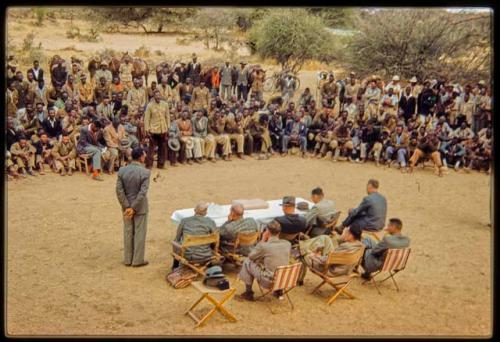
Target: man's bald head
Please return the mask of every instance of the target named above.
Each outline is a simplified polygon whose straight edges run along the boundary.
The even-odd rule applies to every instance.
[[[231,206],[231,212],[236,215],[239,216],[243,216],[244,212],[244,208],[242,204],[236,203]]]
[[[208,203],[204,202],[201,202],[197,204],[194,210],[196,215],[205,216],[207,213],[208,207]]]

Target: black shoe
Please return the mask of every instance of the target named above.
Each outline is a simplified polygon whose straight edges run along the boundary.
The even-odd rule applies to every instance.
[[[303,280],[299,280],[297,284],[299,286],[303,286],[304,285],[304,281]]]
[[[370,280],[371,278],[371,274],[366,272],[365,272],[361,274],[361,278],[365,279],[366,280]]]
[[[145,261],[139,264],[134,265],[133,263],[132,267],[140,267],[148,265],[150,263],[147,261]]]
[[[278,298],[282,296],[283,296],[283,290],[276,290],[278,291],[274,291],[273,294],[274,297]]]
[[[238,301],[254,301],[254,296],[253,298],[254,293],[252,292],[246,292],[246,291],[240,294],[235,296],[235,299]]]

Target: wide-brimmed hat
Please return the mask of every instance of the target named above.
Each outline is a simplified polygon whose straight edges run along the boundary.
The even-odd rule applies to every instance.
[[[393,76],[392,80],[395,81],[399,81],[400,79],[398,75],[394,75],[396,76]]]
[[[215,265],[208,268],[205,273],[205,278],[224,278],[224,275],[220,266]]]
[[[486,82],[483,80],[481,80],[477,83],[480,85],[486,85]]]
[[[245,61],[240,61],[240,64],[246,65],[248,63]]]
[[[170,138],[169,140],[168,138],[168,146],[172,151],[176,152],[180,150],[180,144],[179,140],[174,138]]]
[[[192,58],[196,58],[197,57],[196,53],[192,53]]]
[[[295,206],[295,197],[293,196],[285,196],[284,198],[283,196],[282,203],[278,205],[281,205],[279,206],[291,205]]]
[[[124,138],[120,140],[120,146],[123,148],[130,148],[131,146],[131,142],[128,138]]]
[[[185,143],[186,145],[186,149],[192,149],[194,146],[194,142],[192,138],[188,138]]]
[[[415,76],[411,78],[410,81],[412,83],[416,83],[417,82],[417,78]]]

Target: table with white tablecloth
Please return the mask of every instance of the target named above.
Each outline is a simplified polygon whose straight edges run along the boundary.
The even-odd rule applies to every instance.
[[[246,218],[250,217],[255,219],[260,226],[268,223],[278,216],[284,215],[281,204],[283,200],[279,199],[277,200],[273,200],[267,201],[270,207],[263,209],[246,209],[243,216]],[[225,221],[226,223],[229,214],[231,205],[218,205],[210,202],[206,216],[214,220],[217,226],[221,226]],[[187,209],[182,209],[174,211],[171,217],[172,221],[176,226],[184,218],[189,217],[194,215],[194,208]],[[296,203],[303,202],[307,202],[310,208],[315,204],[302,198],[296,198]],[[303,211],[296,209],[296,213],[303,216],[308,211]]]

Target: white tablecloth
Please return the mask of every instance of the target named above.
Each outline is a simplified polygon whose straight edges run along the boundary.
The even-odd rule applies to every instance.
[[[244,214],[244,218],[251,217],[255,219],[259,225],[266,224],[276,217],[283,215],[282,206],[278,205],[283,202],[280,198],[279,200],[273,200],[267,201],[270,207],[263,209],[245,210]],[[209,206],[206,216],[214,220],[217,226],[221,226],[226,221],[229,214],[231,205],[219,205],[212,203]],[[184,218],[189,217],[194,215],[194,208],[187,209],[182,209],[174,211],[171,217],[173,223],[177,225]],[[302,198],[296,198],[296,203],[301,202],[309,202],[309,209],[315,204]],[[306,211],[295,210],[300,215],[305,215]]]

